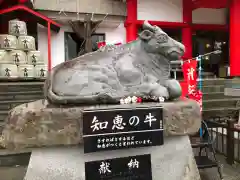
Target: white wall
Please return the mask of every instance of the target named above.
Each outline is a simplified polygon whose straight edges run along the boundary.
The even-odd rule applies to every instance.
[[[61,29],[59,33],[56,33],[52,32],[51,39],[51,45],[52,55],[51,53],[52,61],[52,67],[56,66],[56,65],[65,61],[64,33],[66,31],[70,31],[68,27],[67,27],[62,26]],[[110,44],[119,43],[119,42],[124,43],[126,42],[126,34],[124,24],[122,23],[116,28],[110,28],[108,27],[100,28],[95,32],[100,33],[105,33],[106,35],[106,42]],[[47,64],[48,57],[48,53],[47,34],[47,28],[44,27],[39,25],[38,28],[38,49],[41,53]]]
[[[53,67],[60,63],[65,61],[65,57],[64,40],[64,28],[61,28],[60,32],[59,33],[51,32],[51,49],[52,67]],[[48,49],[47,28],[44,27],[39,25],[38,28],[38,49],[41,53],[46,62],[48,61]]]
[[[182,0],[138,0],[138,20],[151,20],[160,21],[177,22],[181,22],[183,21],[182,10],[183,12],[182,4]],[[204,24],[225,24],[226,20],[225,15],[225,9],[215,9],[201,8],[193,11],[193,23]]]
[[[193,23],[204,24],[225,24],[226,22],[226,12],[225,14],[226,9],[215,9],[201,8],[193,11],[192,17],[193,19]]]
[[[182,13],[182,0],[138,0],[138,20],[152,20],[161,21],[178,22],[182,22],[183,18]]]
[[[105,33],[106,37],[106,42],[107,44],[124,43],[126,42],[126,30],[123,23],[121,23],[117,28],[113,28],[105,27],[100,28],[95,32],[98,33]]]

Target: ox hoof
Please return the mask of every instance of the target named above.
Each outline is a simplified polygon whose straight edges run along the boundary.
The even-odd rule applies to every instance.
[[[166,85],[167,88],[169,93],[169,97],[170,99],[174,99],[179,98],[182,94],[182,89],[180,84],[177,80],[173,79],[169,80],[167,80]]]
[[[167,88],[162,86],[158,87],[157,89],[153,90],[151,94],[154,96],[159,97],[164,97],[165,99],[169,99],[169,93]]]

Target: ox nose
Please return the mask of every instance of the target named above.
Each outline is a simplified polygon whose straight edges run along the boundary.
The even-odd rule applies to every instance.
[[[182,52],[182,56],[185,52],[185,46],[181,43],[177,41],[176,40],[176,45],[180,50]]]
[[[170,59],[173,60],[179,60],[183,55],[185,51],[185,49],[184,45],[177,41],[171,38],[170,40],[171,42],[171,47],[168,52],[169,53],[167,53]]]
[[[182,54],[182,52],[181,52],[177,49],[176,48],[172,48],[169,52],[168,55],[171,60],[179,60],[181,58]]]

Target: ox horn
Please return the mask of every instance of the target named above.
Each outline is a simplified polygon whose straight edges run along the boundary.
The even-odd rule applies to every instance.
[[[149,30],[153,32],[155,31],[155,29],[148,21],[144,21],[143,25],[143,29]]]

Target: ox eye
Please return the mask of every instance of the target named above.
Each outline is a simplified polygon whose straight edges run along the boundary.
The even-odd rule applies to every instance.
[[[164,43],[168,41],[168,36],[165,34],[161,34],[157,36],[157,41],[161,43]]]

